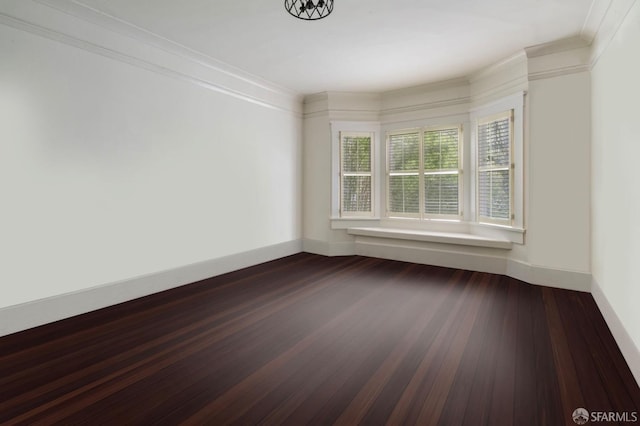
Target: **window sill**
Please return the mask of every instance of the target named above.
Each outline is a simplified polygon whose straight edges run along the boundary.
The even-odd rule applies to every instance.
[[[348,227],[348,233],[352,235],[360,236],[395,239],[419,241],[470,246],[491,248],[509,250],[512,248],[512,242],[508,240],[498,238],[467,233],[453,232],[441,232],[395,228],[357,227]]]

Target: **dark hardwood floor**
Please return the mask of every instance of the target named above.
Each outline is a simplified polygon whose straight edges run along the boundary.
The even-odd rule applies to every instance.
[[[640,412],[640,391],[590,294],[529,285],[507,277],[361,257],[329,258],[307,254],[299,254],[13,335],[0,338],[0,424],[225,424],[460,425],[573,425],[572,412],[580,406],[590,411]]]

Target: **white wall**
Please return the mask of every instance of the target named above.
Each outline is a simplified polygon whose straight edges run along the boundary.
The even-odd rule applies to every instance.
[[[326,241],[329,237],[330,232],[331,198],[331,138],[329,117],[323,109],[326,105],[326,100],[318,100],[314,108],[307,103],[306,110],[312,109],[313,116],[305,118],[303,136],[304,144],[303,167],[303,210],[304,214],[303,227],[304,238],[313,241]]]
[[[298,112],[254,101],[254,97],[231,96],[209,84],[198,84],[157,72],[108,57],[93,45],[83,49],[58,41],[35,34],[49,34],[48,30],[22,31],[20,21],[4,20],[12,25],[0,25],[0,308],[54,296],[299,239],[301,235],[301,120]],[[48,20],[47,14],[56,15],[42,5],[4,4],[10,12],[52,23],[64,20],[64,29],[76,30],[87,24],[60,14]],[[130,40],[121,46],[134,46],[141,52],[150,52],[152,48]],[[102,34],[105,44],[119,37]],[[91,27],[96,33],[103,28]]]
[[[347,234],[345,230],[332,229],[332,138],[332,121],[360,121],[367,122],[379,120],[379,96],[363,93],[330,92],[306,96],[304,108],[303,191],[303,223],[304,251],[325,255],[353,255],[353,237]]]
[[[529,83],[529,120],[527,226],[528,262],[533,265],[556,269],[589,273],[590,268],[590,147],[590,79],[588,71],[535,80]]]
[[[640,156],[640,139],[638,132],[640,81],[640,3],[636,2],[593,68],[592,73],[592,229],[593,236],[592,253],[592,271],[595,289],[607,300],[600,303],[601,307],[610,305],[616,318],[608,319],[614,333],[638,381],[640,382],[640,311],[637,306],[640,300],[640,180],[637,167]],[[614,325],[618,319],[623,329],[617,330]],[[628,344],[623,343],[629,338]]]

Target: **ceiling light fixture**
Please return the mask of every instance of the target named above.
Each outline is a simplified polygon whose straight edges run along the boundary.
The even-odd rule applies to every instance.
[[[292,15],[300,19],[307,20],[316,20],[321,19],[329,15],[333,9],[333,0],[285,0],[285,9]]]

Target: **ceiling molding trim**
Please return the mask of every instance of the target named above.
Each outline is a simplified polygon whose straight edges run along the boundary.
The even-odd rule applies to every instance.
[[[234,74],[227,70],[221,70],[216,67],[178,53],[171,52],[101,25],[74,15],[52,5],[71,4],[66,0],[35,0],[16,2],[0,5],[0,23],[24,31],[58,42],[169,77],[177,79],[260,106],[290,113],[302,117],[302,97],[290,91],[279,91],[275,88],[270,88],[259,82],[255,82],[244,76]]]
[[[590,66],[592,68],[596,65],[600,57],[607,48],[632,9],[638,3],[638,0],[617,0],[610,1],[604,15],[600,21],[596,32],[592,38],[592,44]]]
[[[326,110],[321,110],[309,112],[305,112],[303,115],[304,120],[305,119],[309,119],[323,117],[329,117],[329,110],[324,109]]]
[[[587,41],[579,37],[572,37],[525,48],[528,58],[528,67],[527,74],[529,81],[555,77],[589,71],[590,67],[591,48]]]
[[[526,66],[527,57],[525,52],[521,50],[504,59],[497,62],[487,67],[481,69],[471,74],[467,78],[472,85],[480,80],[489,78],[508,69]]]
[[[123,36],[135,39],[139,42],[159,48],[168,53],[181,57],[186,60],[194,62],[219,72],[224,73],[266,90],[293,95],[298,94],[289,89],[268,81],[261,77],[247,72],[241,69],[154,33],[125,20],[109,14],[85,4],[80,0],[32,0],[80,19],[94,24]]]
[[[525,51],[522,50],[496,63],[478,71],[469,76],[472,106],[478,106],[496,99],[502,98],[512,93],[520,91],[526,91],[528,87],[528,83],[527,74],[529,61]]]
[[[448,107],[452,106],[463,105],[469,104],[472,98],[468,96],[466,97],[456,98],[413,105],[404,106],[398,107],[386,108],[382,110],[382,114],[386,116],[390,115],[408,113],[412,112],[429,110]]]
[[[600,30],[604,19],[613,0],[592,0],[591,6],[582,28],[580,33],[580,37],[587,41],[590,45],[592,43],[596,35]]]
[[[328,92],[319,92],[321,93],[317,93],[304,96],[304,98],[303,102],[305,105],[317,102],[328,102]]]
[[[304,119],[308,119],[324,117],[333,120],[367,121],[379,121],[380,117],[380,112],[377,110],[362,110],[340,109],[324,109],[304,113]]]
[[[504,81],[497,85],[488,86],[481,89],[474,88],[472,95],[472,100],[471,107],[477,107],[513,94],[519,92],[528,90],[528,76],[523,74],[506,81]]]
[[[576,49],[587,48],[591,43],[580,36],[572,37],[556,40],[546,43],[525,47],[525,53],[529,59],[567,51]]]
[[[529,81],[533,81],[543,79],[551,78],[566,75],[584,72],[588,72],[590,68],[589,64],[582,64],[578,65],[572,65],[561,68],[558,68],[536,72],[529,73],[528,77]]]

